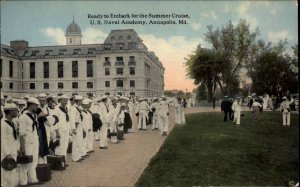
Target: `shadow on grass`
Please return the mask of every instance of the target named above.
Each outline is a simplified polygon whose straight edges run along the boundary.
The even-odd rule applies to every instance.
[[[235,126],[231,121],[225,122],[222,121],[223,117],[223,113],[209,113],[193,114],[187,115],[187,125],[181,126],[176,126],[167,138],[158,153],[153,158],[136,184],[136,186],[206,186],[210,185],[217,186],[255,186],[259,185],[263,186],[267,185],[272,186],[288,186],[289,182],[294,181],[299,181],[299,137],[298,116],[292,114],[291,127],[282,127],[282,118],[279,112],[263,112],[261,116],[261,120],[257,122],[253,121],[250,112],[245,112],[245,116],[241,118],[241,123],[240,127]]]

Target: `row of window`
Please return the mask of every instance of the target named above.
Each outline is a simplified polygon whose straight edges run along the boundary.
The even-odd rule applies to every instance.
[[[117,80],[116,83],[116,87],[123,87],[123,80]],[[60,82],[57,83],[57,88],[59,89],[63,89],[64,87],[64,83]],[[72,89],[78,89],[79,85],[78,87],[78,82],[72,82]],[[43,83],[43,89],[50,89],[50,87],[49,83]],[[87,88],[89,89],[93,88],[93,82],[87,82]],[[31,89],[35,89],[35,83],[29,83],[29,88]],[[135,87],[135,82],[134,80],[130,80],[130,87]],[[110,81],[105,81],[105,87],[110,87]],[[13,82],[9,83],[9,89],[13,89],[13,83],[11,83]],[[1,83],[1,89],[2,87],[2,81]]]
[[[86,69],[86,76],[89,77],[93,77],[93,61],[91,60],[87,60]],[[58,76],[59,78],[63,77],[64,66],[63,61],[58,61],[57,64],[57,68]],[[78,77],[78,61],[72,61],[72,77]],[[43,66],[44,78],[49,78],[49,62],[43,62]],[[34,78],[36,77],[35,72],[35,62],[30,62],[30,71],[29,69],[30,78]],[[12,78],[13,76],[13,61],[9,61],[9,77]],[[116,57],[116,65],[124,65],[123,58],[124,57]],[[130,62],[129,60],[130,65],[135,65],[134,56],[130,56]],[[105,57],[105,60],[104,65],[109,66],[110,64],[109,57]],[[130,75],[134,75],[135,73],[135,69],[134,67],[130,67]],[[119,68],[117,68],[117,74],[123,74],[123,69]],[[2,60],[1,58],[0,65],[0,78],[2,75]],[[107,73],[107,70],[105,70],[105,75],[110,75],[110,73]]]

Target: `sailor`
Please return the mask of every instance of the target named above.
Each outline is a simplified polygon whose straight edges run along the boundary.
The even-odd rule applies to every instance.
[[[109,110],[107,104],[106,106],[107,97],[108,96],[104,95],[101,97],[101,101],[99,105],[98,112],[100,116],[101,122],[102,120],[102,125],[100,131],[100,137],[99,148],[102,149],[107,149],[107,133],[109,121],[108,120],[109,118],[108,113],[109,115]]]
[[[280,105],[280,110],[282,114],[283,124],[283,126],[290,126],[290,111],[291,111],[290,107],[290,103],[291,102],[287,101],[287,97],[283,97],[282,99],[282,103]]]
[[[91,136],[93,139],[92,133],[91,135],[92,129],[92,116],[90,112],[88,112],[89,107],[90,109],[90,103],[91,105],[90,99],[86,98],[82,100],[82,114],[83,118],[82,122],[83,132],[83,139],[82,143],[83,149],[83,156],[87,156],[90,148],[88,148],[88,141],[89,143]]]
[[[149,106],[147,102],[145,101],[148,99],[144,98],[141,98],[140,100],[139,109],[138,107],[139,114],[139,118],[138,129],[141,130],[146,130],[146,119],[148,114],[149,108]]]
[[[99,109],[100,106],[99,105],[101,101],[101,97],[99,96],[95,98],[96,103],[93,104],[90,110],[92,112],[93,128],[94,138],[96,141],[100,141],[100,129],[102,125],[102,122],[100,118]]]
[[[169,118],[168,120],[169,110],[167,100],[168,99],[164,96],[162,96],[162,101],[161,101],[159,106],[158,111],[157,110],[160,120],[160,128],[162,136],[167,136],[168,131],[169,127]]]
[[[234,113],[234,118],[233,123],[237,125],[238,126],[240,125],[241,109],[241,101],[240,97],[239,98],[238,96],[232,105],[232,109]]]
[[[133,108],[129,108],[134,106],[132,102],[130,107],[129,105],[130,99],[127,97],[122,97],[122,99],[120,101],[121,105],[123,104],[125,105],[124,118],[124,128],[123,126],[124,133],[133,132],[134,132],[134,130],[132,124],[132,119],[131,115]]]
[[[185,117],[182,104],[181,103],[181,98],[178,98],[178,102],[175,105],[175,124],[185,124]]]
[[[75,103],[72,107],[72,105],[70,105],[70,124],[72,131],[72,138],[73,142],[72,147],[72,160],[75,162],[80,162],[83,160],[82,153],[83,153],[82,146],[83,135],[82,122],[82,118],[83,118],[81,110],[82,109],[81,106],[83,97],[79,95],[75,95],[74,99]]]
[[[2,119],[1,120],[1,162],[2,162],[4,158],[13,158],[16,162],[18,152],[20,147],[19,141],[19,137],[14,122],[13,124],[13,119],[17,117],[18,115],[18,110],[16,105],[14,104],[6,104],[5,106],[1,107],[1,111],[3,108],[4,115]],[[6,187],[12,187],[17,186],[19,182],[19,178],[18,173],[16,169],[14,169],[10,171],[6,170],[1,167],[1,186]]]
[[[27,155],[31,155],[33,156],[33,160],[31,163],[27,164],[22,164],[20,168],[20,185],[35,184],[43,184],[38,181],[36,174],[36,168],[38,163],[39,147],[38,126],[37,117],[36,113],[38,109],[39,103],[38,99],[34,98],[35,97],[30,97],[27,102],[27,111],[22,114],[21,115],[19,119],[19,131],[20,137],[21,153]]]
[[[111,102],[112,103],[108,104],[109,114],[108,112],[109,129],[109,135],[111,142],[112,143],[116,143],[118,142],[117,135],[117,116],[120,109],[119,97],[112,97]]]
[[[85,111],[87,111],[87,116],[89,119],[88,118],[87,133],[87,145],[86,150],[87,148],[87,153],[89,153],[94,152],[93,147],[94,134],[93,133],[93,112],[90,110],[93,103],[94,102],[90,99],[87,99],[88,103],[87,107],[86,107]]]
[[[153,98],[153,103],[151,104],[150,109],[151,110],[153,114],[152,125],[152,130],[157,130],[159,126],[158,125],[158,111],[157,111],[159,107],[159,105],[158,98],[156,97]]]
[[[5,105],[5,98],[1,92],[1,108],[0,106],[1,110],[0,113],[1,111],[0,116],[1,118],[0,119],[2,119],[4,115],[4,113],[3,109]]]
[[[49,151],[50,135],[51,127],[50,123],[47,122],[47,118],[45,117],[49,116],[49,111],[46,104],[46,99],[47,95],[43,93],[42,93],[38,95],[38,99],[40,103],[39,109],[37,111],[38,116],[37,117],[39,125],[38,123],[38,125],[39,145],[39,164],[45,164],[47,163],[46,158],[46,154],[47,156],[50,152]]]
[[[59,120],[57,124],[56,125],[56,132],[58,131],[59,136],[59,140],[60,144],[55,149],[55,154],[58,155],[64,155],[66,159],[67,154],[67,150],[69,141],[70,131],[71,127],[70,122],[70,116],[69,112],[70,110],[67,106],[68,100],[70,98],[66,95],[62,95],[59,97],[60,105],[59,103],[58,108],[56,111],[57,116]]]
[[[118,140],[124,140],[124,122],[125,118],[126,104],[124,103],[122,103],[116,116],[117,126],[117,134]]]

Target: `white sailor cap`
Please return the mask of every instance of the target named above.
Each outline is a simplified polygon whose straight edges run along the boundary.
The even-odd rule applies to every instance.
[[[82,104],[83,105],[89,105],[90,103],[89,99],[83,99]]]
[[[69,97],[66,95],[64,94],[60,96],[59,95],[59,99],[67,99],[68,101]]]
[[[101,96],[97,96],[95,99],[97,102],[100,101],[101,101]]]
[[[115,100],[122,99],[117,96],[113,96],[112,98],[111,96],[111,100]]]
[[[91,103],[94,101],[90,100],[92,99],[86,98],[90,104]]]
[[[107,95],[103,95],[102,97],[101,95],[101,100],[106,99],[107,99]]]
[[[24,96],[24,99],[29,99],[30,97],[28,94]]]
[[[40,103],[38,99],[34,97],[30,97],[27,102],[30,103],[31,103],[35,104],[40,105]]]
[[[74,100],[83,100],[83,97],[80,95],[75,95]]]
[[[48,96],[44,93],[40,93],[38,96],[38,98],[46,98]]]
[[[285,96],[281,99],[286,100],[288,98]]]
[[[26,101],[22,99],[19,99],[18,102],[19,105],[26,105]]]
[[[17,108],[16,104],[12,103],[6,103],[4,107],[2,108],[5,110],[12,110],[17,109]]]

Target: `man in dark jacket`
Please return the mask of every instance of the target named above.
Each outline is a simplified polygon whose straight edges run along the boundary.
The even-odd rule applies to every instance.
[[[228,112],[229,112],[231,107],[230,106],[230,101],[229,101],[227,96],[224,96],[224,98],[222,102],[221,103],[221,111],[225,112],[224,113],[224,122],[228,121],[227,120]]]

